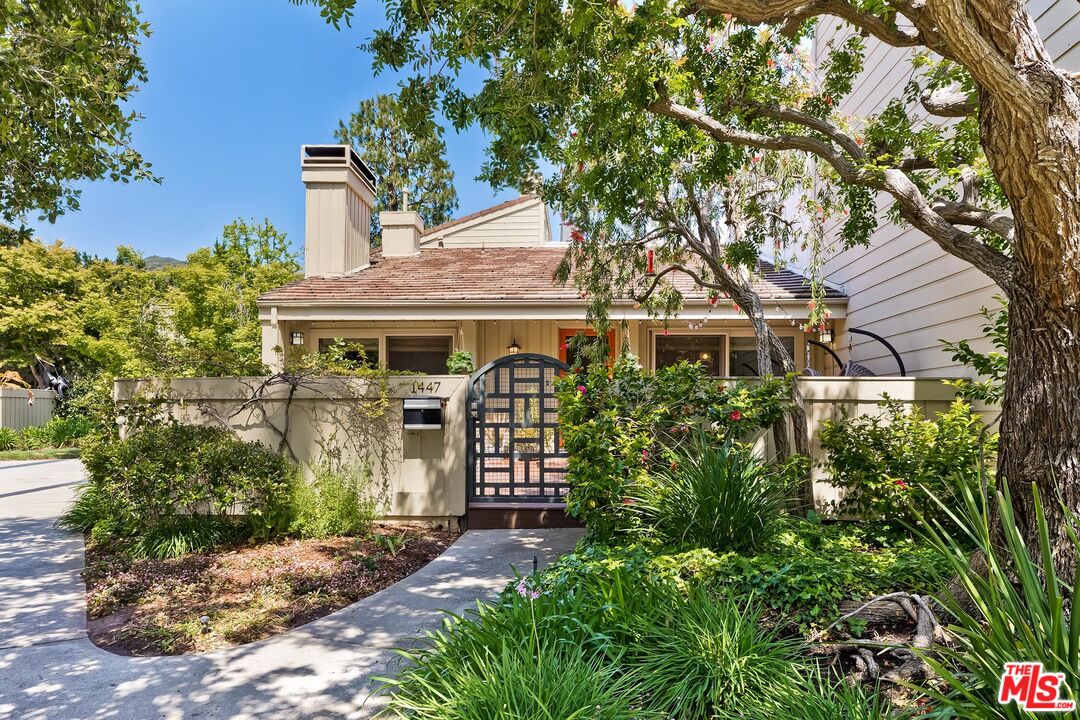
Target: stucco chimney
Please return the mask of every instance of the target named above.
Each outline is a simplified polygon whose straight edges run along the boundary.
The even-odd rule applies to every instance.
[[[386,257],[398,257],[419,255],[420,239],[424,231],[423,220],[417,212],[407,210],[403,211],[385,211],[378,214],[382,232],[382,254]]]
[[[370,221],[374,206],[376,177],[349,145],[303,145],[301,151],[302,179],[306,188],[305,276],[340,276],[369,266],[370,244]]]

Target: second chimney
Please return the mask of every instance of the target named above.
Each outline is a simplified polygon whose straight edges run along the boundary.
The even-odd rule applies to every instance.
[[[382,256],[387,257],[402,257],[419,255],[420,249],[420,240],[424,231],[423,220],[416,211],[408,210],[404,211],[385,211],[378,214],[382,233]]]

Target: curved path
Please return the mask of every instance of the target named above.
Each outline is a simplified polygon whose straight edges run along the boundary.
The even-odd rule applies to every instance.
[[[339,611],[276,637],[234,649],[180,657],[134,658],[113,655],[90,644],[85,631],[85,588],[81,578],[83,547],[81,536],[53,529],[53,521],[63,510],[83,476],[78,460],[0,463],[0,718],[72,720],[103,717],[111,720],[293,718],[341,719],[371,716],[380,704],[380,697],[369,698],[376,676],[390,674],[399,660],[390,648],[410,645],[423,631],[440,626],[444,609],[459,612],[500,590],[511,576],[511,565],[529,570],[535,556],[545,563],[572,549],[581,532],[574,530],[471,531],[423,569],[399,583]]]

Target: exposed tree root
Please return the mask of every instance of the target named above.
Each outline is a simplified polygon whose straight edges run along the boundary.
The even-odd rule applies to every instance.
[[[846,603],[841,617],[810,639],[828,647],[827,653],[833,656],[833,665],[840,661],[846,667],[850,667],[849,679],[853,681],[882,681],[890,683],[914,682],[933,679],[934,673],[919,652],[929,650],[935,643],[947,644],[950,638],[936,616],[940,607],[931,598],[905,592],[893,592],[873,598],[861,603]],[[854,622],[865,623],[868,633],[864,637],[835,640],[824,639],[832,632]]]

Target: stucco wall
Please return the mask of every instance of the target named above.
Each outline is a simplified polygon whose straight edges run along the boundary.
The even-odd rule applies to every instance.
[[[888,222],[885,214],[892,201],[885,196],[878,196],[879,229],[871,236],[869,247],[839,251],[839,222],[827,231],[826,244],[832,254],[822,269],[826,278],[849,294],[847,325],[873,331],[887,338],[901,353],[910,372],[923,376],[969,375],[971,370],[954,363],[939,341],[970,340],[977,349],[990,349],[983,337],[980,307],[997,307],[993,297],[999,290],[993,282],[975,268],[943,251],[923,233]],[[910,59],[915,50],[892,48],[868,37],[865,66],[850,95],[837,108],[844,115],[864,118],[880,110],[890,99],[900,95],[911,75]],[[1061,69],[1080,71],[1080,4],[1073,0],[1034,0],[1028,5],[1047,47]],[[878,373],[888,372],[896,365],[882,346],[866,337],[851,337],[851,357]],[[819,67],[828,54],[830,41],[839,43],[851,30],[835,18],[825,17],[817,24],[814,61]],[[839,344],[846,359],[848,338],[842,335]],[[915,117],[926,117],[921,108],[913,109]]]
[[[454,522],[466,512],[466,438],[467,378],[463,376],[400,376],[392,379],[391,427],[398,429],[390,444],[395,448],[389,474],[390,519]],[[839,418],[844,408],[853,416],[880,413],[877,403],[885,393],[901,402],[918,405],[928,418],[947,409],[956,392],[939,380],[908,378],[802,378],[800,382],[807,412],[817,504],[823,509],[838,498],[836,489],[826,483],[825,456],[820,443],[820,431],[824,420]],[[197,378],[176,380],[171,382],[171,394],[182,401],[175,410],[184,422],[213,424],[217,423],[203,408],[212,407],[220,414],[228,414],[246,400],[259,379]],[[302,389],[293,402],[290,433],[291,445],[301,462],[317,461],[340,427],[325,421],[328,399],[317,392]],[[437,395],[445,400],[445,428],[440,431],[401,431],[401,400],[411,394]],[[278,437],[256,412],[245,412],[232,419],[230,425],[241,437],[277,447]],[[283,427],[285,400],[284,389],[271,393],[267,405],[272,424]],[[115,395],[122,399],[150,386],[148,381],[118,381]],[[988,411],[984,416],[991,421],[996,414]]]
[[[392,458],[387,469],[389,509],[388,518],[445,521],[465,514],[465,419],[466,379],[462,376],[397,376],[390,379],[389,427],[396,433],[388,439]],[[334,420],[333,403],[333,386],[299,390],[293,400],[289,417],[289,444],[300,463],[318,462],[327,447],[339,447],[334,435],[348,431]],[[169,394],[179,400],[174,412],[186,423],[220,424],[214,416],[230,416],[252,394],[251,388],[258,385],[260,378],[185,378],[171,381]],[[268,422],[254,409],[239,413],[230,419],[229,424],[242,439],[258,441],[276,448],[280,439],[271,427],[284,428],[287,388],[279,386],[265,394]],[[438,396],[445,401],[443,430],[407,431],[402,430],[402,399],[413,394]],[[130,398],[134,393],[152,389],[152,381],[122,380],[116,383],[115,394],[118,399]],[[375,477],[382,477],[381,467],[375,467]]]

